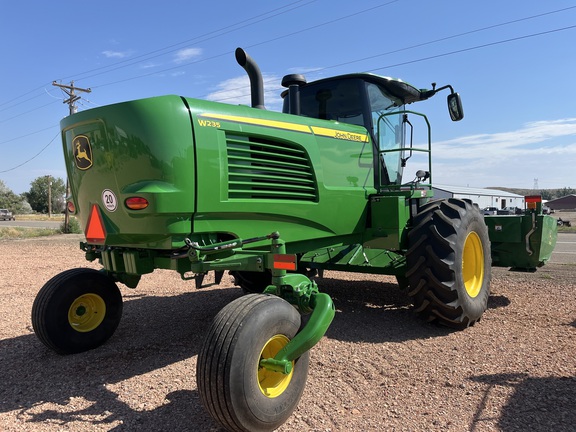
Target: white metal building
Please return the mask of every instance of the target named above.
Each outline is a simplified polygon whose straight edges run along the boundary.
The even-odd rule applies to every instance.
[[[449,198],[451,197],[465,199],[469,199],[478,205],[480,209],[487,207],[495,207],[499,209],[506,207],[518,207],[524,210],[524,196],[508,192],[493,189],[473,188],[456,186],[440,185],[436,184],[433,188],[435,198]]]

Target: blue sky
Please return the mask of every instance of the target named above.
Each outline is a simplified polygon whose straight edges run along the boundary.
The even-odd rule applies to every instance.
[[[55,81],[93,90],[78,103],[79,110],[134,99],[169,94],[249,104],[247,77],[234,60],[234,48],[243,46],[258,63],[265,77],[267,109],[280,110],[280,78],[289,73],[304,73],[309,81],[338,74],[367,71],[403,79],[420,88],[430,88],[430,83],[451,84],[462,96],[466,118],[457,124],[449,121],[444,94],[410,108],[426,113],[432,124],[434,181],[439,184],[476,187],[501,186],[523,188],[552,188],[575,187],[576,137],[576,55],[576,1],[466,2],[451,0],[394,0],[353,2],[336,0],[290,0],[273,2],[261,0],[199,2],[166,0],[162,2],[103,0],[98,2],[50,1],[5,2],[0,20],[2,70],[0,84],[0,179],[17,194],[29,190],[32,180],[45,174],[66,179],[59,133],[59,121],[68,114],[68,106],[62,103],[65,95],[51,83]]]

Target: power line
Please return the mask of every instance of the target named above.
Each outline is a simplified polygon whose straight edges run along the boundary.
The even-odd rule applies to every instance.
[[[475,46],[427,57],[382,67],[370,70],[367,72],[373,72],[378,70],[400,66],[429,60],[460,53],[497,45],[525,39],[549,34],[576,28],[576,25],[556,29],[532,34],[489,43]],[[0,171],[0,174],[12,171],[28,163],[37,157],[60,135],[59,131],[52,140],[35,155],[29,159],[18,165],[6,170]]]
[[[142,62],[138,59],[148,60],[176,51],[176,49],[171,51],[166,50],[195,41],[205,41],[258,23],[266,20],[292,11],[318,1],[319,0],[299,0],[292,3],[268,11],[219,29],[208,32],[190,39],[155,50],[130,59],[123,60],[110,65],[100,67],[59,79],[63,80],[88,74],[92,72],[108,69],[110,70],[83,77],[77,80],[81,80],[111,72],[115,70],[130,66]],[[49,84],[44,85],[0,104],[0,108],[41,89]],[[1,110],[9,109],[14,106],[24,102],[13,105]],[[150,56],[163,51],[167,52],[154,56]],[[206,37],[216,33],[220,33],[212,37]],[[255,21],[251,23],[246,23],[249,21]],[[257,19],[262,17],[266,17],[258,20]],[[117,66],[123,64],[125,66]],[[306,2],[300,5],[297,4]],[[38,97],[39,95],[30,99]]]
[[[124,60],[111,65],[101,67],[83,72],[77,75],[83,75],[104,69],[108,70],[87,76],[82,79],[105,74],[124,67],[139,63],[141,58],[148,60],[156,57],[147,57],[153,54],[206,37],[212,34],[225,31],[213,37],[220,36],[246,27],[308,5],[318,0],[309,1],[301,5],[297,4],[306,0],[300,0],[285,6],[280,7],[248,19],[247,21],[254,20],[261,17],[265,18],[237,27],[246,21],[239,22],[169,46],[143,54],[135,58]],[[567,11],[576,8],[576,5],[513,20],[453,35],[379,54],[318,69],[320,71],[334,68],[400,52],[440,42],[475,33],[545,16]],[[392,4],[402,0],[393,0],[386,3],[316,25],[248,46],[245,48],[251,48],[295,35],[303,32],[312,30],[364,13]],[[94,87],[104,87],[154,75],[199,63],[208,61],[231,54],[232,50],[210,57],[163,69],[102,84]],[[21,97],[17,97],[0,105],[3,106]],[[281,10],[294,5],[298,5],[293,8],[281,11]],[[37,88],[21,96],[22,97],[37,90]],[[173,50],[159,55],[167,54]],[[269,14],[279,11],[274,15]]]
[[[0,142],[0,145],[5,144],[10,142],[19,140],[26,137],[45,131],[49,129],[52,129],[56,126],[50,126],[45,128],[20,136]]]
[[[373,11],[379,8],[384,7],[403,0],[392,0],[386,3],[365,9],[355,13],[345,15],[341,17],[313,26],[286,34],[251,45],[247,45],[246,48],[251,48],[269,43],[315,29],[362,14]],[[232,50],[205,58],[159,70],[139,75],[126,78],[111,82],[93,86],[93,88],[105,87],[108,86],[118,84],[137,79],[143,78],[161,73],[168,72],[177,69],[186,67],[232,54],[234,51]]]
[[[35,92],[44,88],[44,87],[49,84],[43,84],[43,85],[39,87],[29,91],[21,95],[7,101],[0,104],[0,106],[3,106],[15,101],[19,99]]]
[[[25,112],[15,115],[9,118],[3,119],[5,120],[0,120],[0,123],[3,123],[14,119],[30,113],[38,110],[53,104],[54,103],[56,103],[56,101],[51,101],[51,102],[29,110]]]
[[[45,146],[36,154],[32,157],[25,161],[21,163],[20,164],[8,169],[0,171],[0,174],[12,171],[28,163],[33,160],[37,157],[49,146],[50,146],[55,139],[60,136],[60,131],[58,131],[58,132],[50,142]]]
[[[576,6],[573,6],[565,8],[539,14],[513,20],[476,29],[436,39],[431,41],[425,42],[394,50],[342,63],[317,69],[316,72],[343,66],[388,55],[410,50],[456,38],[488,30],[538,18],[549,15],[562,12],[571,9],[576,9]]]
[[[475,33],[492,29],[557,13],[576,8],[576,6],[573,6],[564,8],[488,26],[449,36],[422,43],[375,55],[318,69],[320,71],[371,59],[404,51]],[[496,45],[570,29],[575,26],[570,26],[562,28],[546,31],[476,46],[453,51],[404,62],[371,69],[367,72],[371,72],[380,70],[424,61]],[[232,52],[227,52],[207,58],[201,60],[139,76],[134,77],[98,86],[110,85],[159,73],[175,69],[203,61],[207,61],[219,57],[230,54]],[[347,17],[341,17],[300,31],[300,32],[313,29],[339,21]],[[367,12],[379,7],[385,6],[401,0],[395,0],[390,2],[358,12],[348,17]],[[50,104],[46,104],[15,116],[0,122],[1,123],[26,114],[49,105]],[[278,39],[274,38],[251,46],[252,47]],[[19,139],[29,135],[28,134],[21,137],[2,142],[1,144]],[[234,97],[215,99],[218,101],[225,101]],[[278,38],[288,37],[296,33],[293,32]],[[266,91],[268,93],[277,91],[276,89]],[[37,90],[36,89],[25,94],[25,96]],[[27,99],[28,101],[37,97],[37,96]],[[256,17],[267,15],[262,14]],[[270,12],[281,9],[279,8]],[[9,102],[0,105],[4,105]]]
[[[117,62],[111,65],[104,66],[74,75],[63,79],[81,76],[104,69],[110,69],[108,70],[90,75],[77,79],[77,81],[83,80],[111,72],[126,67],[159,57],[176,51],[182,48],[174,48],[193,42],[203,42],[251,26],[269,19],[292,11],[318,1],[319,0],[299,0],[295,2],[272,10],[238,22],[203,34],[184,41],[180,42],[128,59]],[[306,3],[287,9],[286,8],[303,2],[306,1]],[[287,10],[276,13],[283,9]]]
[[[540,36],[568,30],[576,28],[576,25],[575,25],[565,27],[542,32],[516,37],[498,41],[461,49],[413,60],[371,69],[365,72],[374,72],[379,70],[411,64],[434,59],[479,49],[503,44],[516,41]]]
[[[575,25],[565,27],[517,37],[507,39],[475,46],[452,51],[416,59],[394,64],[384,66],[367,70],[366,72],[373,72],[381,70],[425,61],[448,56],[474,50],[521,40],[541,36],[576,28],[576,25]],[[230,96],[232,97],[216,99],[215,101],[221,102],[229,99],[233,99],[237,96]],[[340,66],[340,64],[319,69],[317,70],[324,70]],[[240,88],[226,90],[231,91],[242,89]],[[268,90],[267,93],[277,90]],[[283,88],[278,87],[278,90]],[[346,64],[353,62],[343,63]],[[264,82],[269,83],[270,81]],[[378,55],[373,57],[378,57]]]

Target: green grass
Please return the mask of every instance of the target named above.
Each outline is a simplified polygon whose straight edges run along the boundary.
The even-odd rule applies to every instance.
[[[64,219],[63,215],[58,215],[54,217],[48,218],[47,215],[17,215],[17,220],[27,220],[32,221],[47,220],[61,222],[60,226],[57,228],[41,228],[19,227],[8,226],[2,227],[0,225],[0,240],[20,239],[40,237],[51,236],[64,233]],[[82,233],[77,220],[75,217],[70,217],[68,227],[70,233],[78,234]]]
[[[20,221],[24,220],[29,221],[64,221],[64,215],[62,214],[54,214],[50,217],[49,218],[47,214],[19,214],[15,215],[16,220],[20,220]]]
[[[0,240],[30,238],[55,235],[61,233],[60,229],[40,228],[34,228],[12,227],[0,227]]]

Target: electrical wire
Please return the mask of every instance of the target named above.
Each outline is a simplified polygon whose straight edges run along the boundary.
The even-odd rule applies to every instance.
[[[503,44],[530,38],[551,34],[576,28],[576,25],[575,25],[565,27],[521,36],[498,41],[474,46],[430,56],[398,63],[392,64],[371,69],[364,71],[367,73],[374,72],[382,70],[430,60],[479,49]],[[237,95],[224,98],[213,99],[214,101],[219,102],[237,98]],[[281,86],[276,88],[265,91],[265,93],[275,92],[277,91],[284,90]],[[226,92],[238,90],[242,88],[228,89]],[[318,70],[323,70],[335,67],[338,65],[320,69]],[[269,83],[271,81],[265,81],[265,83]]]
[[[0,145],[19,140],[41,132],[54,128],[54,126],[50,126],[45,128],[20,136],[0,142]]]
[[[77,78],[76,81],[84,80],[130,66],[162,56],[181,50],[181,46],[194,42],[204,42],[259,23],[294,10],[308,5],[319,0],[308,0],[305,4],[296,6],[289,9],[285,8],[302,2],[306,0],[300,0],[295,2],[255,16],[219,29],[211,31],[187,40],[180,42],[128,59],[117,62],[113,64],[90,70],[79,74],[73,75],[63,78],[63,80],[84,75],[104,69],[111,68],[106,71],[92,74],[81,78]],[[283,9],[287,10],[267,16],[272,13]],[[246,21],[254,21],[249,23]]]
[[[204,37],[226,30],[215,37],[235,31],[310,4],[318,0],[309,1],[305,3],[272,15],[266,16],[272,13],[300,3],[306,0],[300,0],[285,6],[280,7],[248,19],[247,21],[254,20],[261,17],[265,18],[237,27],[243,22],[239,22],[169,46],[143,54],[134,58],[125,60],[109,65],[83,72],[77,75],[83,75],[105,69],[109,70],[86,76],[80,80],[108,73],[118,69],[139,63],[141,58],[148,60],[177,50],[168,51],[153,57],[149,55],[167,50],[171,48],[202,39]],[[392,54],[444,41],[479,32],[562,12],[576,8],[576,6],[571,6],[505,22],[453,35],[371,56],[317,69],[317,72]],[[294,32],[263,41],[246,47],[251,48],[272,42],[324,26],[395,3],[402,0],[393,0],[386,3],[379,5]],[[92,88],[109,86],[166,72],[229,55],[232,51],[227,52],[160,70],[94,86]],[[1,107],[11,101],[0,104]],[[204,39],[205,41],[213,37]]]
[[[251,48],[259,46],[296,35],[304,32],[312,30],[362,14],[374,11],[376,9],[398,2],[403,0],[391,0],[386,3],[372,7],[328,21],[300,30],[296,31],[251,45],[247,45],[246,48]],[[137,79],[143,78],[161,73],[169,72],[175,70],[211,60],[225,56],[231,55],[234,51],[228,51],[223,53],[217,54],[210,57],[189,62],[163,69],[111,82],[91,86],[92,89],[114,85]]]
[[[536,18],[557,13],[576,8],[575,6],[565,8],[513,20],[445,37],[399,49],[392,51],[317,69],[316,71],[320,71],[387,55],[420,47],[463,36]],[[565,27],[521,36],[461,49],[380,67],[368,70],[367,72],[372,72],[425,61],[475,50],[516,41],[568,30],[576,28],[576,25]],[[354,14],[339,18],[298,31],[281,36],[249,46],[254,47],[299,33],[321,27],[374,9],[394,3],[401,0],[394,0],[387,3],[358,12]],[[230,51],[204,59],[147,74],[129,78],[111,83],[103,84],[96,87],[100,87],[114,84],[172,70],[202,61],[207,61],[219,57],[230,54]],[[47,128],[26,135],[8,140],[0,143],[2,144],[20,139],[25,137],[49,129]],[[0,123],[16,118],[51,104],[50,103],[2,121]],[[279,87],[266,91],[266,93],[275,92],[282,89]],[[233,97],[216,99],[216,101],[223,101],[235,98]],[[24,165],[20,164],[14,168],[0,172],[1,173],[10,171]],[[39,96],[35,96],[15,105],[20,104],[35,98]],[[35,89],[21,96],[23,97],[39,89]],[[10,101],[0,104],[2,106],[19,98],[15,98]],[[53,142],[53,138],[48,145],[43,148],[39,154]],[[37,155],[25,162],[26,163],[34,159]],[[170,46],[171,47],[178,45],[178,43]],[[262,14],[258,16],[266,15]]]
[[[17,169],[30,162],[36,158],[47,148],[53,143],[56,138],[60,136],[60,131],[58,131],[58,132],[50,142],[45,146],[36,154],[27,160],[21,163],[20,164],[8,169],[0,171],[0,174],[5,173],[16,170]]]
[[[452,51],[422,58],[394,64],[368,70],[365,72],[373,72],[385,69],[416,63],[452,55],[484,48],[503,44],[520,40],[541,36],[559,32],[568,30],[575,29],[576,25],[574,25],[565,27],[531,34],[507,39],[498,41],[475,46]]]
[[[3,119],[5,120],[0,120],[0,124],[14,119],[43,108],[53,104],[57,102],[56,101],[52,101],[48,103],[43,105],[29,110],[25,112],[21,113],[9,118]]]

